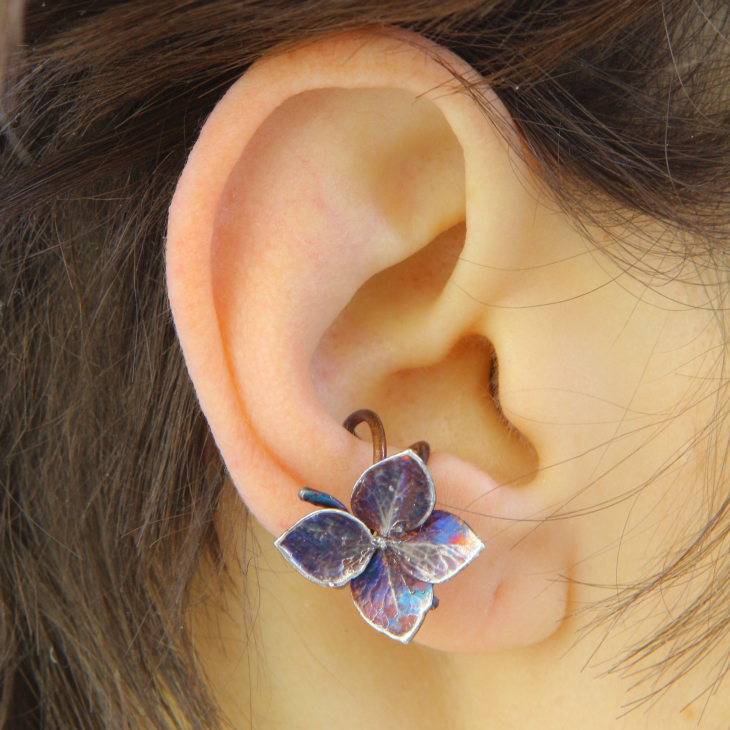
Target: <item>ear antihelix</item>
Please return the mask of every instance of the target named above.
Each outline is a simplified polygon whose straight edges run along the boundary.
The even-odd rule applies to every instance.
[[[275,412],[310,414],[319,404],[308,366],[322,336],[357,291],[373,275],[404,259],[465,219],[464,155],[444,115],[432,101],[398,89],[329,90],[298,94],[276,109],[262,124],[230,176],[216,223],[212,262],[216,309],[228,361],[236,376],[237,388],[260,437],[298,461],[302,443],[312,438],[312,428],[296,434],[296,419],[283,435],[270,416]],[[306,469],[321,470],[320,450],[312,450],[313,459]],[[317,448],[339,447],[337,435]],[[244,343],[264,339],[267,346],[251,348]]]

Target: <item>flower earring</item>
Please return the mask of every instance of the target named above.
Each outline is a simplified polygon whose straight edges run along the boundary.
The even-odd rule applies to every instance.
[[[300,490],[299,498],[322,508],[304,517],[277,539],[275,544],[289,563],[302,575],[317,584],[329,587],[341,587],[349,583],[353,600],[362,617],[375,629],[403,643],[408,643],[419,629],[428,611],[439,606],[432,586],[448,580],[470,563],[485,546],[465,522],[451,513],[434,509],[436,498],[434,483],[426,467],[430,451],[429,445],[421,440],[402,453],[386,458],[386,442],[382,422],[373,411],[362,409],[350,415],[342,425],[355,436],[355,427],[363,422],[368,423],[373,437],[374,463],[358,478],[351,496],[352,515],[335,497],[307,487]]]

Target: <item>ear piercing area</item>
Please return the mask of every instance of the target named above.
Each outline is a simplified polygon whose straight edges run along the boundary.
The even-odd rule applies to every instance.
[[[373,411],[361,409],[348,416],[343,426],[354,435],[357,425],[365,421],[371,429],[375,464],[366,470],[354,485],[351,498],[352,515],[341,502],[330,495],[305,487],[299,492],[300,499],[322,508],[304,517],[274,542],[286,560],[304,577],[320,585],[335,588],[350,585],[353,601],[363,619],[376,630],[406,644],[413,638],[429,611],[439,606],[432,586],[450,579],[475,559],[485,547],[468,525],[455,514],[434,509],[436,501],[435,487],[426,465],[431,451],[427,442],[419,441],[404,452],[388,457],[384,429],[381,421]]]

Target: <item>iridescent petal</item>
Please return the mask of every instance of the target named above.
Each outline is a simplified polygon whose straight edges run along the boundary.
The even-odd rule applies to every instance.
[[[360,520],[348,513],[335,509],[326,509],[312,513],[301,520],[276,540],[275,544],[290,564],[305,577],[323,586],[341,587],[364,570],[375,549],[370,532]]]
[[[365,571],[350,583],[353,600],[364,619],[377,630],[404,643],[408,643],[419,628],[426,614],[433,606],[433,589],[431,585],[401,572],[390,552],[377,550]]]
[[[379,462],[365,471],[355,485],[351,499],[352,510],[369,528],[383,536],[398,535],[405,531],[414,529],[423,524],[431,513],[435,502],[435,490],[432,478],[420,458],[409,450]]]
[[[443,511],[435,510],[424,524],[417,530],[406,534],[390,542],[390,546],[401,569],[415,578],[430,583],[440,583],[447,580],[456,574],[474,559],[485,546],[467,524],[456,515]]]

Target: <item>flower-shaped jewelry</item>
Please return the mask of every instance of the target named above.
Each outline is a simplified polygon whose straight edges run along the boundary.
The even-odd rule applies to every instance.
[[[353,599],[360,614],[374,629],[407,644],[418,630],[428,611],[437,607],[438,602],[433,593],[433,585],[448,580],[473,560],[484,546],[468,525],[456,515],[434,509],[436,498],[433,481],[426,467],[429,453],[428,443],[419,442],[406,451],[387,458],[383,428],[379,418],[372,411],[360,410],[349,416],[344,425],[352,434],[359,423],[366,421],[373,432],[374,464],[363,473],[355,484],[351,497],[352,514],[333,496],[305,487],[299,493],[300,498],[323,508],[303,518],[276,540],[275,544],[290,564],[307,579],[326,587],[341,587],[349,582]]]

